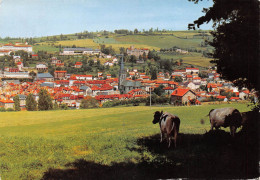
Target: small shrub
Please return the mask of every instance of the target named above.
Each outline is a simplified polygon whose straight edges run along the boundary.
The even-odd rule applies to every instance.
[[[14,111],[14,109],[12,108],[7,108],[6,111]]]
[[[60,109],[64,110],[68,110],[69,109],[67,105],[68,104],[60,104],[59,108],[60,106]]]
[[[6,110],[4,107],[0,107],[0,112],[5,112]]]

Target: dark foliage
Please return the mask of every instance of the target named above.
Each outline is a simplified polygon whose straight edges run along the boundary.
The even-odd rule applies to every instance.
[[[259,52],[258,54],[259,46],[259,0],[213,0],[213,6],[209,8],[204,8],[203,11],[205,15],[197,19],[193,24],[189,24],[189,28],[195,29],[195,26],[200,27],[200,25],[213,21],[214,30],[212,33],[213,37],[213,41],[208,43],[215,48],[213,55],[214,61],[217,65],[219,74],[220,72],[223,78],[236,82],[234,83],[241,87],[245,86],[250,89],[254,88],[259,91]],[[198,3],[199,0],[189,0]]]
[[[47,90],[43,89],[41,89],[39,93],[38,108],[40,111],[43,110],[51,110],[53,109],[53,105],[51,97]]]
[[[26,98],[26,107],[27,111],[36,111],[37,109],[37,103],[34,98],[33,96],[34,95],[30,93]]]

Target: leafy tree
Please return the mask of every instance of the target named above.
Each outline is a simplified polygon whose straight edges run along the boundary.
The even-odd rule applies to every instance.
[[[174,79],[175,82],[182,82],[183,80],[184,79],[180,76],[176,76]]]
[[[148,54],[148,59],[150,59],[154,58],[155,55],[154,54],[152,51],[149,51]]]
[[[151,97],[151,104],[156,104],[158,97],[156,94],[152,94]],[[150,105],[150,97],[147,97],[146,100],[146,105]]]
[[[97,65],[99,68],[100,64],[100,60],[97,60]]]
[[[201,90],[206,91],[207,91],[207,87],[205,85],[201,85],[200,88]]]
[[[53,106],[54,111],[55,110],[58,110],[59,108],[58,104],[57,103],[56,101]]]
[[[120,47],[119,50],[120,50],[120,54],[124,54],[126,51],[127,50],[123,47]]]
[[[59,105],[61,106],[59,106],[61,110],[68,110],[69,108],[67,104],[63,103],[61,104]]]
[[[94,65],[94,61],[93,60],[89,60],[89,62],[88,60],[89,66],[93,66]]]
[[[160,87],[154,88],[154,93],[159,96],[161,96],[164,92],[163,88],[165,87],[162,85],[158,86]]]
[[[153,67],[153,69],[152,67],[150,71],[151,77],[152,81],[153,80],[157,79],[157,69]]]
[[[14,100],[15,110],[16,111],[20,111],[21,110],[20,105],[20,100],[18,95],[16,95],[13,100]]]
[[[259,48],[259,0],[214,0],[212,7],[203,9],[204,15],[195,20],[193,24],[189,24],[189,29],[199,27],[203,24],[213,20],[213,25],[214,31],[211,33],[213,37],[213,41],[208,43],[215,48],[213,53],[214,63],[216,63],[218,73],[221,73],[223,78],[234,81],[235,85],[242,87],[244,86],[250,89],[254,88],[259,91],[259,56],[258,52]],[[188,0],[197,3],[199,0]]]
[[[145,61],[147,60],[147,56],[145,52],[144,51],[142,59]]]
[[[81,100],[80,109],[95,108],[99,107],[99,103],[95,98],[88,96],[90,97],[86,97],[86,98]]]
[[[183,63],[183,59],[180,59],[179,61],[181,66]]]
[[[137,58],[135,57],[137,56],[131,55],[129,61],[132,63],[136,63]]]
[[[33,96],[34,95],[30,93],[26,98],[26,107],[27,111],[36,111],[37,109],[37,104]]]
[[[46,89],[41,89],[39,93],[38,108],[40,110],[49,110],[53,109],[53,105],[52,100],[50,95]]]

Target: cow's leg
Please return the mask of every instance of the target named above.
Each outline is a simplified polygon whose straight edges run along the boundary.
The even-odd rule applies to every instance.
[[[178,134],[175,130],[174,137],[174,141],[175,147],[176,149],[177,141],[177,134]]]
[[[170,148],[171,142],[171,136],[167,134],[168,147],[169,148]]]
[[[230,133],[233,138],[235,136],[236,128],[235,126],[230,126]]]
[[[160,138],[160,143],[162,143],[163,139],[163,134],[162,130],[160,130],[160,134],[161,140]]]
[[[213,123],[210,119],[211,125],[211,132],[213,129]]]

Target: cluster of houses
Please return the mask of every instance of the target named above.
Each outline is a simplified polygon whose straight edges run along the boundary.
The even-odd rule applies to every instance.
[[[224,81],[216,71],[215,69],[210,69],[202,71],[199,68],[189,67],[179,70],[175,70],[171,73],[159,72],[156,80],[151,80],[150,76],[135,69],[131,70],[127,69],[127,77],[122,79],[112,78],[110,74],[103,74],[103,72],[98,72],[97,76],[89,75],[68,74],[65,70],[57,70],[52,74],[48,73],[48,64],[44,63],[38,62],[35,67],[24,67],[22,58],[18,56],[12,56],[17,66],[16,68],[7,67],[2,71],[0,71],[0,79],[2,79],[0,86],[0,107],[9,108],[13,108],[14,104],[13,100],[14,96],[18,95],[20,99],[20,106],[25,109],[25,100],[29,93],[33,94],[37,102],[38,94],[41,88],[45,88],[50,94],[54,102],[61,104],[65,104],[72,108],[79,108],[82,99],[91,96],[98,100],[101,104],[106,101],[131,99],[134,98],[147,98],[155,88],[163,87],[164,92],[170,98],[170,103],[175,105],[192,104],[201,104],[201,102],[211,99],[219,101],[235,101],[248,99],[253,94],[246,89],[239,90],[230,82]],[[81,54],[96,55],[104,55],[98,49],[94,50],[90,48],[65,48],[62,55],[77,55]],[[19,50],[23,50],[28,52],[32,52],[31,45],[18,43],[13,44],[9,43],[0,48],[0,53],[6,51],[10,52]],[[150,51],[147,49],[138,49],[132,46],[126,50],[128,55],[140,56],[147,55]],[[64,62],[52,56],[50,63],[53,67],[64,67]],[[105,56],[111,60],[105,62],[104,65],[111,66],[118,62],[118,58],[108,55]],[[81,62],[76,62],[73,68],[81,68],[84,64]],[[7,80],[9,79],[31,79],[31,82],[21,82],[18,80]],[[231,93],[232,97],[223,96],[223,92]],[[35,70],[36,74],[30,75],[28,71]],[[201,78],[199,74],[204,74],[205,78]]]
[[[25,106],[25,100],[29,93],[32,93],[36,101],[39,99],[39,92],[41,88],[46,89],[50,94],[54,102],[61,104],[65,104],[72,108],[79,108],[82,99],[90,96],[98,100],[101,104],[107,101],[132,99],[139,98],[147,98],[155,88],[162,87],[165,93],[170,99],[170,103],[175,105],[192,104],[198,104],[210,97],[213,97],[218,100],[225,101],[229,100],[234,101],[247,99],[252,94],[246,89],[240,91],[229,82],[223,81],[215,70],[208,70],[208,78],[200,78],[199,75],[200,70],[197,68],[187,68],[183,70],[175,70],[172,74],[160,72],[157,80],[152,80],[144,73],[140,73],[135,69],[132,71],[128,71],[129,75],[118,87],[118,78],[112,78],[108,74],[106,79],[102,78],[104,73],[98,72],[98,78],[88,75],[67,74],[67,71],[55,71],[54,76],[48,73],[38,73],[33,82],[21,82],[18,80],[6,80],[1,82],[0,89],[0,107],[13,108],[14,104],[13,97],[18,95],[20,99],[20,105],[24,110]],[[232,92],[236,96],[229,98],[221,95],[221,91]],[[174,80],[177,76],[181,76],[183,80],[182,82],[175,82]],[[60,63],[60,62],[53,58],[53,62]],[[132,76],[136,76],[136,80],[132,80]],[[204,85],[204,89],[200,88]]]

